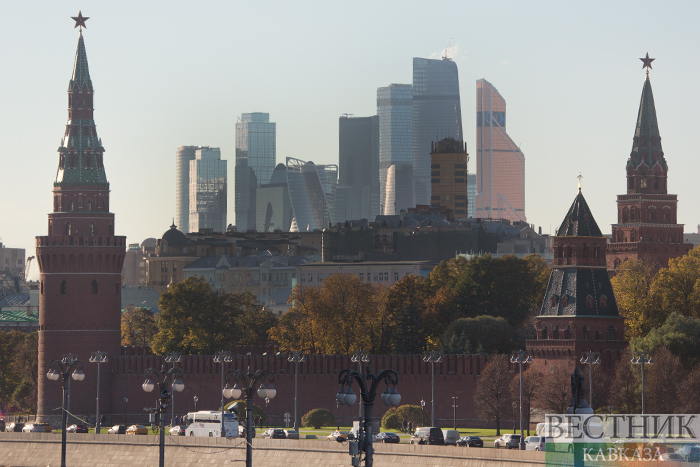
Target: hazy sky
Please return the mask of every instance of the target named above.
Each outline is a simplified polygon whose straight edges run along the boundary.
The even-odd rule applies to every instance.
[[[95,93],[95,121],[104,146],[107,176],[111,184],[111,208],[116,214],[116,234],[126,235],[130,244],[164,234],[175,215],[175,152],[178,145],[217,145],[229,163],[229,222],[233,222],[234,190],[235,121],[242,112],[263,111],[277,124],[277,161],[289,156],[321,163],[338,163],[338,117],[345,112],[361,116],[376,114],[376,87],[412,81],[412,57],[439,58],[452,39],[452,55],[458,66],[465,137],[472,155],[469,172],[474,173],[476,79],[484,78],[493,83],[507,101],[507,131],[526,156],[526,216],[547,234],[557,228],[575,195],[579,171],[583,174],[583,192],[603,233],[616,221],[615,195],[625,192],[625,164],[630,151],[644,75],[639,59],[647,52],[656,59],[651,75],[664,152],[669,166],[669,192],[679,194],[679,222],[686,224],[686,232],[697,230],[696,181],[700,169],[696,133],[700,95],[698,58],[700,2],[506,2],[362,2],[184,2],[180,1],[118,2],[30,2],[5,0],[1,17],[0,136],[3,163],[0,174],[0,236],[7,247],[26,247],[28,256],[34,254],[34,236],[47,234],[47,214],[51,209],[51,191],[58,163],[58,147],[67,119],[67,93],[78,37],[71,16],[90,16],[84,36]]]

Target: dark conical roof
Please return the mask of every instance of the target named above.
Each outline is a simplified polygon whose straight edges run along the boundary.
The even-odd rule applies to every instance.
[[[603,237],[603,236],[579,188],[579,192],[569,210],[561,225],[557,231],[557,236],[573,236],[596,237]]]
[[[89,72],[87,56],[84,42],[82,34],[80,35],[75,57],[74,68],[70,83],[70,87],[72,88],[76,86],[80,88],[87,84],[88,88],[92,90],[92,85]]]
[[[644,163],[651,168],[654,163],[654,159],[658,160],[664,169],[666,169],[666,163],[663,154],[653,94],[648,74],[642,92],[636,125],[633,145],[628,165],[635,169]]]
[[[188,240],[184,233],[178,230],[175,224],[171,225],[169,230],[164,233],[161,240],[166,241],[170,246],[179,246],[185,244]]]

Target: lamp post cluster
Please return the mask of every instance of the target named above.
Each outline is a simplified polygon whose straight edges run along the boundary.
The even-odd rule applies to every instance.
[[[510,362],[519,365],[519,372],[520,392],[519,396],[520,416],[520,450],[525,450],[524,432],[523,423],[523,364],[531,363],[532,359],[528,351],[519,350],[512,353],[511,356]]]
[[[358,369],[361,374],[362,372],[362,368],[364,363],[370,363],[370,355],[361,349],[360,350],[355,351],[351,357],[351,361],[354,363],[358,363]],[[359,417],[362,418],[362,403],[359,406]]]
[[[232,398],[236,399],[240,398],[242,394],[245,394],[246,404],[246,416],[247,420],[246,433],[246,467],[252,467],[252,433],[254,428],[253,423],[253,397],[256,392],[259,397],[263,399],[267,398],[274,399],[276,391],[272,384],[275,376],[273,371],[267,370],[258,370],[253,374],[249,366],[247,374],[239,370],[229,369],[225,374],[226,387],[223,390],[223,395],[227,398]],[[233,387],[229,385],[228,380],[232,375],[235,383]],[[264,384],[266,380],[270,382],[267,389]],[[259,383],[258,390],[255,389]]]
[[[642,352],[637,355],[634,355],[630,363],[637,364],[641,365],[642,389],[642,414],[645,414],[645,366],[654,363],[653,359],[652,354],[648,354],[644,352]]]
[[[298,363],[306,361],[306,357],[304,353],[300,352],[291,352],[288,357],[288,362],[292,362],[295,363],[295,383],[294,406],[294,424],[293,426],[294,430],[298,430],[299,428],[297,424],[297,407],[298,385]]]
[[[592,369],[594,364],[598,365],[602,363],[599,352],[595,352],[591,350],[592,351],[586,352],[582,352],[582,356],[580,360],[580,363],[589,365],[589,405],[593,410],[593,386],[592,382],[593,378],[593,371]]]
[[[165,362],[172,363],[172,368],[175,368],[175,364],[182,362],[182,353],[173,351],[166,354]],[[174,394],[172,394],[171,403],[171,408],[172,412],[171,415],[171,426],[174,426],[175,413],[174,402]]]
[[[436,351],[430,351],[425,354],[422,361],[432,364],[431,389],[431,426],[435,426],[435,389],[434,385],[435,367],[435,363],[441,363],[443,360],[443,356],[440,352]]]
[[[336,397],[338,404],[352,406],[358,398],[352,389],[353,380],[358,384],[362,401],[360,405],[364,405],[364,419],[360,418],[360,430],[357,443],[359,448],[357,454],[365,452],[365,467],[373,467],[373,449],[372,445],[373,433],[373,407],[378,385],[384,380],[386,387],[381,396],[382,401],[385,405],[395,407],[399,405],[401,398],[395,387],[398,382],[398,373],[392,369],[379,371],[376,375],[371,373],[371,367],[367,365],[366,374],[350,369],[342,370],[339,375],[339,381],[341,388]],[[392,388],[388,389],[390,384]]]
[[[229,363],[232,362],[232,357],[230,351],[220,351],[215,354],[213,361],[221,364],[221,420],[220,437],[226,437],[224,421],[224,414],[225,408],[224,401],[225,387],[224,389],[225,377],[225,363]]]
[[[61,467],[65,467],[66,449],[66,432],[67,412],[66,408],[67,402],[67,391],[69,378],[78,381],[82,381],[85,377],[83,370],[83,361],[77,360],[77,356],[69,355],[60,360],[51,360],[49,364],[49,370],[47,373],[47,378],[53,381],[62,380],[63,397],[62,406],[62,439],[61,444],[62,448],[61,455]]]
[[[92,352],[89,362],[97,364],[97,384],[96,407],[96,420],[95,433],[99,435],[101,430],[100,409],[99,397],[100,395],[100,364],[108,362],[107,353],[98,351],[96,352]]]
[[[163,365],[160,371],[154,368],[149,368],[146,372],[146,379],[142,385],[143,391],[150,393],[155,389],[154,378],[160,392],[160,400],[156,411],[160,415],[159,466],[164,467],[164,443],[165,425],[164,420],[165,412],[171,399],[172,395],[171,391],[167,388],[169,378],[172,377],[173,380],[171,384],[172,388],[175,392],[182,392],[185,386],[181,380],[183,373],[182,369],[174,367],[166,371]]]

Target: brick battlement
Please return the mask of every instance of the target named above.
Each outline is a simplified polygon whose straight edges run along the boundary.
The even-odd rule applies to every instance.
[[[36,236],[36,248],[56,246],[66,247],[89,246],[108,247],[126,247],[126,236],[112,236],[102,235],[94,236],[72,235],[54,235],[50,236]]]

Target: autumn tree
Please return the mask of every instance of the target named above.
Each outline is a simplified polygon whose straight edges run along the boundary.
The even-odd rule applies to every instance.
[[[549,372],[545,372],[541,388],[536,400],[537,407],[543,410],[547,413],[560,414],[564,414],[570,403],[572,397],[571,390],[571,377],[572,373],[569,368],[563,365],[553,365]]]
[[[11,407],[30,412],[36,412],[38,379],[38,336],[37,332],[28,334],[16,331],[0,332],[0,410],[5,412]]]
[[[544,375],[539,371],[532,368],[528,368],[523,370],[522,381],[523,408],[524,422],[529,437],[530,431],[530,419],[532,411],[542,387],[544,379]],[[519,370],[513,377],[511,384],[513,391],[513,399],[519,401],[520,381]]]
[[[474,399],[477,410],[481,417],[485,419],[496,423],[497,436],[500,436],[500,424],[503,417],[508,417],[512,411],[512,394],[511,387],[512,375],[510,371],[510,364],[508,356],[502,355],[493,355],[485,366],[477,383]]]
[[[638,410],[640,398],[639,395],[639,386],[636,373],[631,362],[632,354],[630,348],[622,353],[620,361],[615,364],[615,376],[611,386],[610,404],[614,406],[618,412],[625,413],[634,413]]]
[[[694,248],[687,254],[681,257],[670,259],[668,267],[660,270],[652,286],[652,293],[656,294],[660,303],[663,318],[661,319],[662,323],[670,313],[675,312],[684,316],[700,318],[700,248]]]
[[[135,307],[130,304],[122,314],[121,319],[121,345],[126,346],[150,346],[154,336],[158,331],[155,314],[150,308],[140,307]]]
[[[645,397],[646,413],[668,414],[676,412],[682,397],[688,397],[688,394],[682,396],[678,390],[685,376],[685,372],[678,357],[674,356],[667,348],[661,347],[655,351],[653,357],[656,362],[652,365],[647,365],[645,369]]]
[[[678,391],[684,397],[681,397],[677,408],[676,413],[687,414],[695,414],[700,413],[700,399],[697,397],[687,397],[687,395],[693,395],[700,394],[700,366],[695,366],[692,370],[680,383]]]
[[[664,320],[659,311],[659,305],[652,289],[657,270],[654,264],[643,260],[627,259],[616,271],[615,275],[611,280],[620,315],[625,318],[625,334],[629,338],[644,336],[654,327],[662,324]]]

